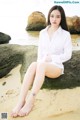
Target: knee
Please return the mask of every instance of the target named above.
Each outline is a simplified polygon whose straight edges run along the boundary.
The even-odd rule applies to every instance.
[[[44,68],[45,70],[46,64],[45,62],[41,62],[37,64],[37,66],[40,70],[40,68]]]
[[[37,66],[37,62],[32,62],[30,66],[32,67],[36,67]]]

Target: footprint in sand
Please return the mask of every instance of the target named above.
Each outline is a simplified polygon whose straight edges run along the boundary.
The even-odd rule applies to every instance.
[[[17,92],[15,91],[12,89],[13,90],[9,90],[6,92],[6,96],[7,95],[15,94]]]
[[[8,90],[4,95],[0,96],[0,103],[4,102],[5,101],[10,97],[13,97],[19,95],[19,90],[17,90],[11,89],[13,90]]]

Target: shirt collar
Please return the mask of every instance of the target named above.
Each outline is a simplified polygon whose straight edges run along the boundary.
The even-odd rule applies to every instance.
[[[56,33],[60,33],[62,29],[60,25],[59,28],[54,32]],[[49,24],[46,28],[46,32],[47,30],[50,26]]]

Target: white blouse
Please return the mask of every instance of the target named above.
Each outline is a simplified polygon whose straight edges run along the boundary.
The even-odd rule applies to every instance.
[[[46,55],[49,54],[51,55],[52,61],[49,63],[51,63],[59,67],[59,68],[63,68],[64,70],[64,66],[63,63],[67,61],[71,58],[72,54],[72,46],[71,37],[69,32],[65,30],[60,27],[53,33],[52,38],[53,39],[50,39],[48,34],[47,30],[49,26],[46,27],[46,28],[40,31],[39,39],[38,50],[38,57],[37,61],[42,62],[40,61],[44,62],[45,60]]]

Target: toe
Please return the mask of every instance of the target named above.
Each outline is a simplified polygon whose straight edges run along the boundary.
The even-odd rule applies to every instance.
[[[13,113],[15,112],[11,113],[11,117],[17,117],[17,113]]]
[[[22,117],[26,115],[25,112],[21,111],[17,114],[21,117]]]

